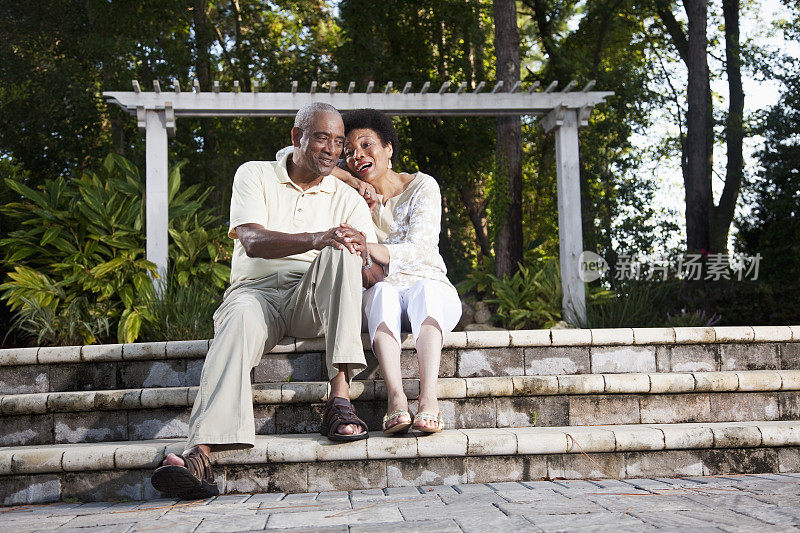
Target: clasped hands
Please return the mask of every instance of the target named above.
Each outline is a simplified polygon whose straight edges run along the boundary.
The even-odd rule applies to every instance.
[[[319,250],[325,247],[330,246],[336,249],[346,249],[351,253],[360,255],[362,259],[362,264],[366,265],[368,260],[369,253],[367,247],[366,238],[364,234],[346,223],[342,223],[340,226],[332,228],[324,232],[320,232],[316,237],[314,243],[314,248]]]

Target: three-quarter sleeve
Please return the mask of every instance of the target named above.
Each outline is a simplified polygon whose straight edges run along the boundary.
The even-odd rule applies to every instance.
[[[412,272],[429,265],[438,265],[438,246],[441,222],[441,195],[439,187],[435,180],[430,177],[418,190],[411,200],[409,206],[409,217],[408,228],[402,241],[397,243],[383,242],[390,254],[389,269],[389,275],[398,272]]]

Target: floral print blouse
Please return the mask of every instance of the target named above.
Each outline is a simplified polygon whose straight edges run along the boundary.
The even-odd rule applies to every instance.
[[[446,275],[446,267],[440,254],[438,245],[441,226],[442,201],[439,186],[434,178],[421,172],[417,172],[414,178],[402,193],[389,199],[383,204],[383,198],[379,195],[380,205],[372,214],[379,242],[387,247],[390,253],[389,271],[384,281],[400,288],[408,288],[416,282],[425,279],[430,279],[440,281],[452,287]]]

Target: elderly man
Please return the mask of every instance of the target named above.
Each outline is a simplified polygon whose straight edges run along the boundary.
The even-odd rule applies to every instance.
[[[230,286],[214,316],[215,336],[203,367],[199,389],[191,415],[187,450],[180,456],[170,454],[152,476],[152,485],[169,497],[200,498],[218,494],[208,453],[253,447],[255,438],[250,371],[284,335],[304,338],[325,336],[330,393],[322,423],[322,433],[334,440],[346,441],[367,438],[367,428],[349,401],[349,385],[353,377],[366,367],[360,336],[362,280],[369,277],[369,263],[364,243],[377,241],[367,205],[355,190],[330,175],[339,158],[344,140],[344,129],[340,113],[328,104],[314,103],[299,110],[291,134],[294,151],[275,162],[254,161],[243,164],[235,174],[231,203],[229,235],[234,241]]]

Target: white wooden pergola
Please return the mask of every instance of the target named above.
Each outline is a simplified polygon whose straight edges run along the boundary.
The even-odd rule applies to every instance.
[[[393,115],[432,116],[494,116],[523,115],[540,116],[545,132],[554,131],[557,169],[558,214],[564,318],[572,323],[585,324],[586,314],[584,285],[580,275],[579,257],[583,248],[580,203],[578,128],[586,125],[593,108],[614,93],[593,91],[594,82],[589,82],[582,90],[574,91],[577,85],[573,80],[558,92],[556,80],[541,91],[538,82],[523,90],[519,82],[507,89],[500,80],[490,91],[482,81],[473,89],[463,82],[452,88],[448,81],[432,92],[430,82],[425,82],[418,91],[413,91],[411,81],[396,90],[390,80],[382,90],[375,91],[375,83],[370,80],[364,92],[356,92],[356,83],[350,82],[346,90],[339,90],[335,81],[322,85],[313,81],[308,92],[301,92],[296,81],[292,83],[291,92],[259,92],[259,82],[253,81],[253,92],[240,93],[238,80],[230,92],[221,92],[219,80],[214,82],[212,92],[202,92],[196,80],[192,90],[183,91],[176,79],[170,90],[162,90],[158,81],[153,81],[153,92],[144,92],[137,81],[133,81],[133,91],[107,91],[102,95],[136,117],[139,128],[146,136],[146,252],[148,260],[156,264],[162,280],[166,280],[168,257],[168,135],[174,135],[177,117],[294,116],[302,106],[316,101],[328,103],[342,111],[364,108],[374,108]]]

